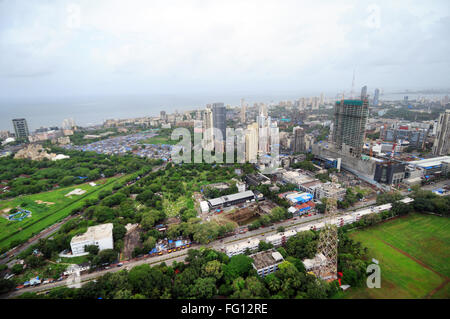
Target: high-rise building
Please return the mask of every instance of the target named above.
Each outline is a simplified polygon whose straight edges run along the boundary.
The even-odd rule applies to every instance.
[[[258,148],[258,124],[256,123],[252,123],[254,124],[248,125],[245,135],[245,156],[246,162],[256,162],[257,158]]]
[[[211,105],[208,104],[205,111],[204,116],[204,133],[205,131],[204,139],[204,143],[203,147],[208,151],[212,151],[214,147],[213,130],[213,117],[212,112]]]
[[[223,151],[226,140],[226,108],[223,103],[213,103],[212,107],[213,127],[218,130],[222,133],[222,137],[216,136],[214,134],[214,145],[217,151],[220,147]]]
[[[293,131],[294,135],[294,143],[292,149],[293,153],[305,152],[305,133],[302,127],[294,127]]]
[[[367,95],[367,86],[363,86],[361,90],[361,100],[362,100],[366,99]]]
[[[367,100],[345,100],[337,101],[334,108],[334,119],[332,136],[332,140],[337,149],[341,150],[355,157],[359,157],[362,151],[364,141],[365,127],[368,115],[368,101]]]
[[[379,102],[379,92],[380,92],[378,88],[376,88],[374,94],[373,102],[373,106],[378,106]]]
[[[22,118],[20,119],[14,119],[12,120],[15,132],[16,138],[18,140],[25,140],[28,138],[29,134],[28,126],[27,123],[26,119]]]
[[[245,123],[246,121],[246,106],[245,101],[242,97],[241,102],[241,123]]]
[[[437,130],[436,137],[434,141],[433,150],[433,155],[446,155],[450,153],[450,110],[446,110],[445,112],[440,115],[437,125]]]

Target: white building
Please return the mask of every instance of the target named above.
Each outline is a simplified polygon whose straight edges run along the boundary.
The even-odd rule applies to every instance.
[[[207,201],[202,201],[201,203],[200,201],[200,206],[202,213],[206,213],[209,212],[209,205]]]
[[[252,267],[257,271],[259,276],[264,277],[269,274],[278,271],[278,265],[284,261],[282,255],[278,252],[272,249],[273,250],[264,251],[248,256],[253,259]]]
[[[113,225],[114,224],[110,223],[89,227],[85,234],[78,235],[73,237],[70,243],[73,255],[79,255],[85,253],[85,246],[92,245],[98,246],[100,251],[106,249],[113,249]]]
[[[269,243],[270,243],[275,246],[279,246],[285,243],[290,237],[295,236],[297,232],[296,231],[292,229],[293,230],[288,230],[284,232],[279,233],[266,237],[266,241]]]
[[[235,255],[243,254],[248,249],[251,251],[258,249],[259,244],[260,240],[256,238],[251,238],[246,241],[226,246],[225,251],[226,254],[230,257],[231,257]]]
[[[305,267],[306,271],[312,271],[317,269],[327,264],[327,260],[325,256],[323,254],[319,253],[312,259],[307,259],[303,260],[303,263]]]

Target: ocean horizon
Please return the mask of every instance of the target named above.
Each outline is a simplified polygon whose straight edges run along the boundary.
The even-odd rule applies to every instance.
[[[296,94],[289,93],[273,95],[175,95],[147,95],[94,96],[74,97],[40,98],[0,99],[0,130],[8,130],[13,132],[12,118],[26,118],[30,132],[41,127],[60,126],[64,119],[73,118],[76,124],[80,126],[98,125],[109,119],[119,119],[149,116],[159,116],[160,111],[171,113],[177,111],[182,112],[190,110],[205,108],[206,104],[222,101],[225,105],[238,106],[242,97],[251,105],[256,102],[272,103],[287,100],[294,100],[300,97],[317,96],[313,94]],[[381,99],[394,99],[403,100],[403,93],[388,93],[380,96]],[[408,94],[410,100],[420,97],[441,97],[447,94]],[[324,94],[328,98],[335,98],[337,94]]]

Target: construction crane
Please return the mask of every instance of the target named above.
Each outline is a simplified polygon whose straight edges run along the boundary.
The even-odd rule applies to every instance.
[[[398,143],[394,142],[393,145],[390,157],[393,158],[394,156],[395,150],[395,146],[396,148],[397,144]]]

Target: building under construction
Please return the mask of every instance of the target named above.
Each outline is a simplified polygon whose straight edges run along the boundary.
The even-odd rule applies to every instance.
[[[368,116],[368,99],[360,100],[351,99],[347,100],[344,99],[336,102],[334,110],[334,122],[332,136],[332,140],[338,150],[344,151],[352,156],[360,157],[364,142],[365,127]]]

